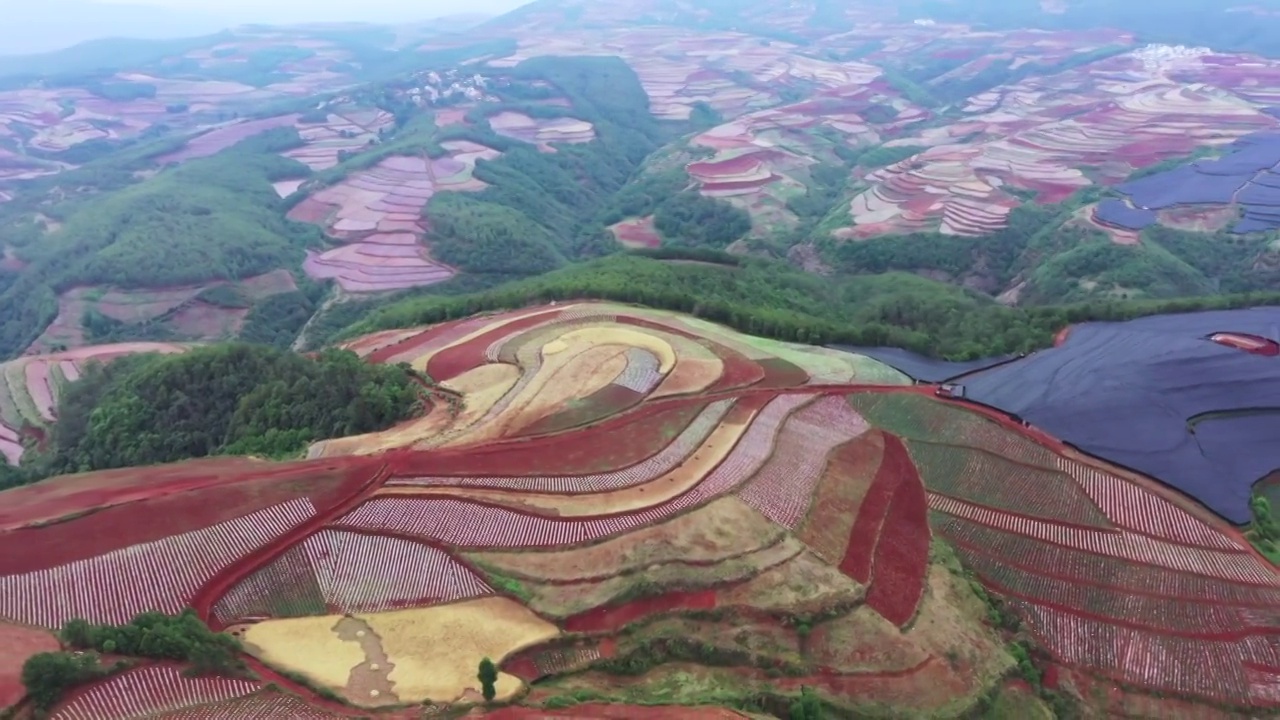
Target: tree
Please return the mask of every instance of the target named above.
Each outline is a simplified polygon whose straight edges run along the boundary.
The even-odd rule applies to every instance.
[[[486,702],[491,702],[494,698],[496,694],[496,690],[495,685],[498,675],[496,667],[492,661],[486,657],[479,663],[478,678],[481,684],[482,694]]]
[[[24,664],[22,670],[22,682],[36,709],[41,712],[50,708],[70,689],[104,675],[106,671],[100,666],[98,656],[94,653],[75,654],[59,652],[33,654]]]
[[[790,720],[820,720],[824,716],[821,702],[817,695],[808,687],[802,687],[801,696],[790,706],[789,713]]]

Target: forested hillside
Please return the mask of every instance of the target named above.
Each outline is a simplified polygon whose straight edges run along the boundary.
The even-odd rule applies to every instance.
[[[675,253],[673,259],[655,259],[638,255],[615,255],[478,293],[452,297],[431,294],[405,299],[377,309],[363,308],[370,315],[341,334],[352,336],[376,330],[438,322],[490,310],[513,308],[542,302],[585,298],[606,299],[686,312],[754,334],[815,344],[904,347],[926,355],[962,360],[1049,347],[1056,333],[1069,324],[1095,320],[1118,320],[1170,312],[1280,304],[1280,293],[1251,293],[1158,301],[1108,301],[1048,307],[1009,308],[984,295],[909,274],[892,272],[841,279],[820,278],[775,261],[707,256],[702,260],[689,260],[686,253]]]
[[[25,480],[55,474],[144,465],[223,454],[283,457],[295,454],[314,441],[384,429],[419,410],[420,387],[404,367],[365,364],[349,351],[327,350],[314,357],[248,344],[227,344],[195,349],[179,356],[137,355],[119,359],[108,365],[92,365],[84,377],[70,386],[58,404],[58,421],[45,449],[30,465],[24,463]]]

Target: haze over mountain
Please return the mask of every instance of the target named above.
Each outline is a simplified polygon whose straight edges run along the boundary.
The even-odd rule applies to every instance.
[[[112,37],[160,39],[208,35],[233,26],[254,23],[289,25],[294,24],[353,22],[404,24],[439,18],[450,20],[455,16],[469,22],[457,24],[461,27],[522,5],[521,0],[480,0],[463,4],[446,0],[411,2],[407,0],[372,0],[354,4],[326,0],[305,3],[295,0],[268,3],[234,0],[223,2],[212,0],[54,0],[50,2],[31,3],[6,0],[0,5],[4,20],[0,25],[0,56],[48,52],[90,40]]]

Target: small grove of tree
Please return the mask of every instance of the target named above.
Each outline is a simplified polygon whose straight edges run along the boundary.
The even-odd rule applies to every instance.
[[[211,674],[234,675],[244,671],[244,664],[240,658],[241,646],[234,637],[212,632],[189,607],[174,617],[153,611],[140,614],[127,624],[118,626],[92,624],[82,619],[73,619],[64,624],[59,636],[65,644],[76,649],[155,659],[183,661],[189,663],[194,674]]]
[[[498,675],[496,667],[492,660],[487,657],[480,662],[477,677],[481,684],[482,694],[486,702],[491,702],[496,695],[496,689],[495,685]]]
[[[809,687],[802,687],[801,696],[791,704],[788,715],[790,720],[821,720],[824,716],[821,700]]]
[[[27,659],[22,667],[21,680],[32,703],[36,717],[42,717],[71,689],[109,674],[113,669],[102,666],[98,655],[92,652],[86,653],[49,652],[34,655]]]
[[[1261,495],[1255,495],[1250,504],[1254,515],[1254,523],[1247,535],[1258,549],[1273,562],[1280,563],[1280,523],[1276,519],[1272,511],[1271,505],[1267,498]]]

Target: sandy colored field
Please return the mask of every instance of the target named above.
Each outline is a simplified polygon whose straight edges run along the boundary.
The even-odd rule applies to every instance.
[[[863,499],[879,468],[884,450],[884,437],[880,431],[871,431],[835,449],[831,455],[819,481],[808,513],[796,530],[796,535],[826,562],[838,565],[845,555],[850,535]]]
[[[530,493],[462,488],[399,488],[379,490],[376,494],[401,495],[405,494],[460,497],[513,507],[547,515],[574,517],[639,511],[669,500],[690,490],[728,456],[768,398],[756,397],[743,399],[729,411],[719,425],[693,453],[669,472],[644,484],[610,492],[574,494]]]
[[[647,350],[659,358],[659,371],[663,374],[669,373],[676,363],[676,356],[671,346],[664,341],[639,329],[633,329],[622,325],[600,328],[582,328],[565,333],[560,339],[567,344],[586,340],[595,345],[616,345],[631,346]]]
[[[543,390],[529,400],[517,417],[513,417],[506,425],[507,433],[514,435],[545,417],[563,409],[566,404],[587,397],[608,385],[626,370],[628,347],[617,345],[592,345],[564,361],[553,381],[543,384]]]
[[[21,679],[22,667],[26,660],[33,655],[44,652],[54,652],[60,648],[59,642],[53,635],[46,631],[5,624],[0,624],[0,712],[17,703],[26,694]]]
[[[674,355],[669,347],[654,338],[622,329],[616,333],[614,328],[585,328],[569,331],[542,346],[541,351],[542,361],[537,370],[511,397],[500,400],[501,409],[491,413],[487,420],[466,434],[465,443],[493,440],[509,436],[513,427],[522,427],[531,421],[526,415],[531,407],[545,407],[541,398],[548,393],[562,402],[572,397],[582,397],[578,384],[587,378],[576,378],[577,373],[591,373],[591,365],[577,361],[580,356],[595,346],[612,346],[605,355],[612,353],[624,354],[628,346],[644,347],[657,355],[667,368],[674,364]],[[560,393],[566,389],[573,392],[567,397]],[[561,389],[551,393],[548,387],[557,387]],[[665,347],[665,355],[658,351]],[[601,356],[596,362],[605,361]]]
[[[401,702],[453,702],[470,689],[479,690],[475,669],[485,656],[498,664],[511,653],[558,636],[560,630],[508,598],[491,597],[477,600],[427,608],[403,610],[357,616],[368,624],[378,636],[393,668],[389,677]],[[513,676],[501,672],[496,687],[498,701],[509,699],[522,689],[522,682]]]
[[[404,447],[442,436],[455,422],[445,405],[437,405],[426,415],[397,425],[384,431],[320,441],[312,445],[307,453],[310,458],[347,456],[354,455],[370,455],[392,449]]]
[[[835,607],[849,606],[862,600],[865,594],[865,588],[832,566],[822,561],[810,552],[803,552],[786,563],[767,571],[744,583],[722,591],[718,596],[718,605],[742,605],[764,610],[785,612],[793,614],[816,614]]]
[[[485,552],[468,554],[470,559],[511,575],[549,581],[579,581],[628,573],[664,563],[707,564],[767,547],[779,541],[784,531],[738,498],[732,496],[719,499],[705,506],[662,523],[646,527],[592,546],[552,552]]]
[[[365,653],[359,644],[341,639],[335,629],[343,617],[333,615],[269,620],[246,627],[242,637],[246,650],[267,664],[282,670],[300,673],[319,686],[340,692],[347,686],[353,669],[366,661]]]
[[[712,565],[694,566],[677,563],[658,564],[627,574],[603,580],[578,583],[544,584],[529,581],[521,584],[531,593],[530,608],[548,616],[563,618],[609,604],[617,598],[631,595],[638,587],[650,592],[655,587],[686,591],[709,588],[729,583],[740,582],[786,562],[805,551],[804,545],[785,535],[780,541],[752,552],[732,556]]]

